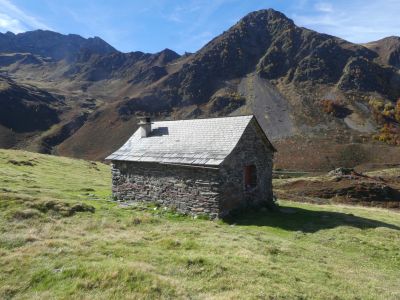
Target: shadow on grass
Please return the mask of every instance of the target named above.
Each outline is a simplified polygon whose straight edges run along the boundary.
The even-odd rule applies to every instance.
[[[349,226],[362,229],[384,227],[396,230],[400,230],[400,227],[395,225],[375,220],[344,213],[327,211],[320,211],[308,210],[303,208],[280,206],[274,211],[260,212],[262,211],[252,212],[244,212],[225,218],[224,221],[229,224],[233,224],[245,226],[266,226],[275,227],[290,231],[300,231],[308,233],[313,233],[325,229],[330,229],[341,226]]]

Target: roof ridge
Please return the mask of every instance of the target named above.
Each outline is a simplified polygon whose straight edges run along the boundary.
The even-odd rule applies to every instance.
[[[168,122],[185,121],[190,121],[207,120],[219,119],[232,118],[237,118],[250,117],[254,117],[253,113],[248,115],[230,116],[222,116],[218,117],[204,118],[186,119],[167,120],[155,120],[151,122]]]

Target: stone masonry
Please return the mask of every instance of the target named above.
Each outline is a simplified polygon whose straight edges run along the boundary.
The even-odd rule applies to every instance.
[[[217,216],[219,212],[219,199],[221,183],[218,169],[214,168],[200,168],[154,163],[123,162],[119,161],[115,161],[112,168],[113,188],[113,195],[116,200],[123,201],[150,202],[157,203],[163,206],[175,208],[180,212],[192,214],[207,214],[211,216]]]

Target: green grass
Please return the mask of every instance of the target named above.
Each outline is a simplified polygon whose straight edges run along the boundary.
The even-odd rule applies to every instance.
[[[211,221],[183,216],[162,208],[138,206],[122,206],[108,201],[110,190],[110,173],[107,165],[17,151],[0,150],[0,299],[77,299],[161,298],[228,299],[400,299],[400,214],[382,209],[338,206],[322,206],[281,201],[279,212],[251,212],[226,221]]]
[[[381,170],[366,172],[366,175],[371,176],[396,176],[400,177],[400,167],[395,167],[397,168],[392,168]]]

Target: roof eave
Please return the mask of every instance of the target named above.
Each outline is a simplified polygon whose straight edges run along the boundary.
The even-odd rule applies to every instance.
[[[182,166],[187,167],[200,168],[204,168],[219,169],[222,164],[224,160],[222,160],[217,164],[193,164],[187,163],[189,164],[181,163],[166,162],[158,161],[140,161],[136,160],[122,159],[106,158],[106,160],[108,160],[112,162],[115,161],[121,162],[140,163],[150,163],[166,165]]]

